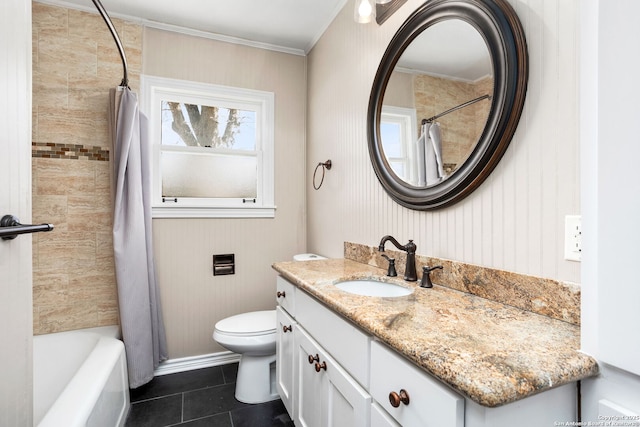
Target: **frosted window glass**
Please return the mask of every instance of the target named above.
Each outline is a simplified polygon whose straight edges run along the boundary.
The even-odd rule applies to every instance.
[[[161,155],[162,185],[162,196],[182,198],[188,197],[197,198],[257,198],[257,157],[212,153],[213,154],[174,152],[163,151]]]

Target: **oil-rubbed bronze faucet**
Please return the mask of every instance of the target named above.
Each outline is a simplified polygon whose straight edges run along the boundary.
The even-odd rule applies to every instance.
[[[391,258],[388,256],[384,254],[380,255],[389,262],[387,276],[391,277],[395,277],[397,276],[397,272],[395,266],[395,258]]]
[[[381,240],[379,245],[378,250],[382,252],[385,250],[385,245],[387,241],[391,241],[394,246],[399,249],[407,252],[406,261],[404,280],[409,281],[417,281],[417,276],[415,262],[415,253],[417,248],[413,240],[409,240],[407,244],[403,246],[393,237],[389,235],[385,235]]]
[[[433,284],[430,277],[430,272],[436,269],[443,269],[443,266],[437,266],[433,267],[423,266],[423,274],[420,286],[424,288],[432,288]]]

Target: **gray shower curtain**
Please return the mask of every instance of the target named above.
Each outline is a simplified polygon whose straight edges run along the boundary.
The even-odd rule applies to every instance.
[[[121,327],[126,352],[130,388],[136,388],[150,381],[159,362],[167,359],[166,339],[162,316],[159,292],[156,280],[152,243],[151,218],[151,177],[150,164],[151,152],[146,135],[146,117],[140,113],[136,94],[125,86],[110,91],[112,155],[112,192],[114,210],[113,227],[113,241]]]

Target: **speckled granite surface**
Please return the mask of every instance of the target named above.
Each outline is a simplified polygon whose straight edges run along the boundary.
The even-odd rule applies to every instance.
[[[347,259],[330,259],[316,261],[275,263],[272,267],[284,277],[331,308],[392,347],[422,368],[479,404],[490,407],[502,405],[557,386],[595,375],[599,371],[594,359],[577,351],[580,345],[580,332],[578,326],[442,286],[424,289],[398,278],[386,278],[384,270]],[[414,292],[408,296],[389,298],[359,296],[344,292],[332,285],[338,281],[373,277],[414,288]]]
[[[422,277],[422,266],[443,266],[443,270],[434,270],[431,274],[433,282],[450,288],[469,293],[488,299],[575,324],[580,325],[580,286],[573,283],[531,276],[454,261],[439,258],[416,255],[416,266],[418,277]],[[344,242],[344,258],[385,269],[388,264],[376,247],[372,247],[354,243]],[[383,253],[396,258],[397,274],[403,275],[406,258],[405,253],[397,251],[392,247]]]

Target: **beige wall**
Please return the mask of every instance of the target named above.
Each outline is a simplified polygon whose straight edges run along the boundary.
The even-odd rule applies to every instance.
[[[419,212],[406,209],[393,202],[382,189],[371,167],[367,148],[366,117],[369,95],[378,64],[391,37],[412,11],[422,4],[423,0],[410,0],[382,26],[354,24],[350,3],[345,7],[308,56],[308,168],[330,157],[334,166],[327,174],[323,187],[317,192],[308,192],[308,249],[332,257],[342,256],[344,240],[375,246],[383,235],[392,234],[403,242],[415,238],[419,254],[445,258],[549,278],[580,282],[579,263],[563,260],[564,215],[579,213],[579,170],[577,64],[579,2],[575,0],[510,0],[520,17],[527,37],[531,70],[527,98],[521,121],[511,145],[499,165],[487,181],[470,196],[454,206],[433,212]]]
[[[277,208],[275,219],[154,219],[154,239],[170,359],[224,350],[211,339],[214,323],[227,316],[253,310],[275,308],[275,273],[270,266],[275,261],[291,259],[292,255],[305,250],[305,145],[306,57],[298,56],[151,29],[144,32],[143,74],[275,92],[275,196]],[[212,254],[236,253],[236,275],[212,276]]]
[[[109,145],[107,130],[108,91],[122,80],[122,68],[119,55],[109,31],[99,15],[34,2],[32,14],[33,26],[33,135],[32,155],[33,223],[54,223],[54,232],[33,235],[33,305],[35,334],[114,324],[118,323],[117,298],[113,262],[109,173]],[[140,26],[113,19],[127,54],[131,87],[137,89],[141,62],[142,30]]]

